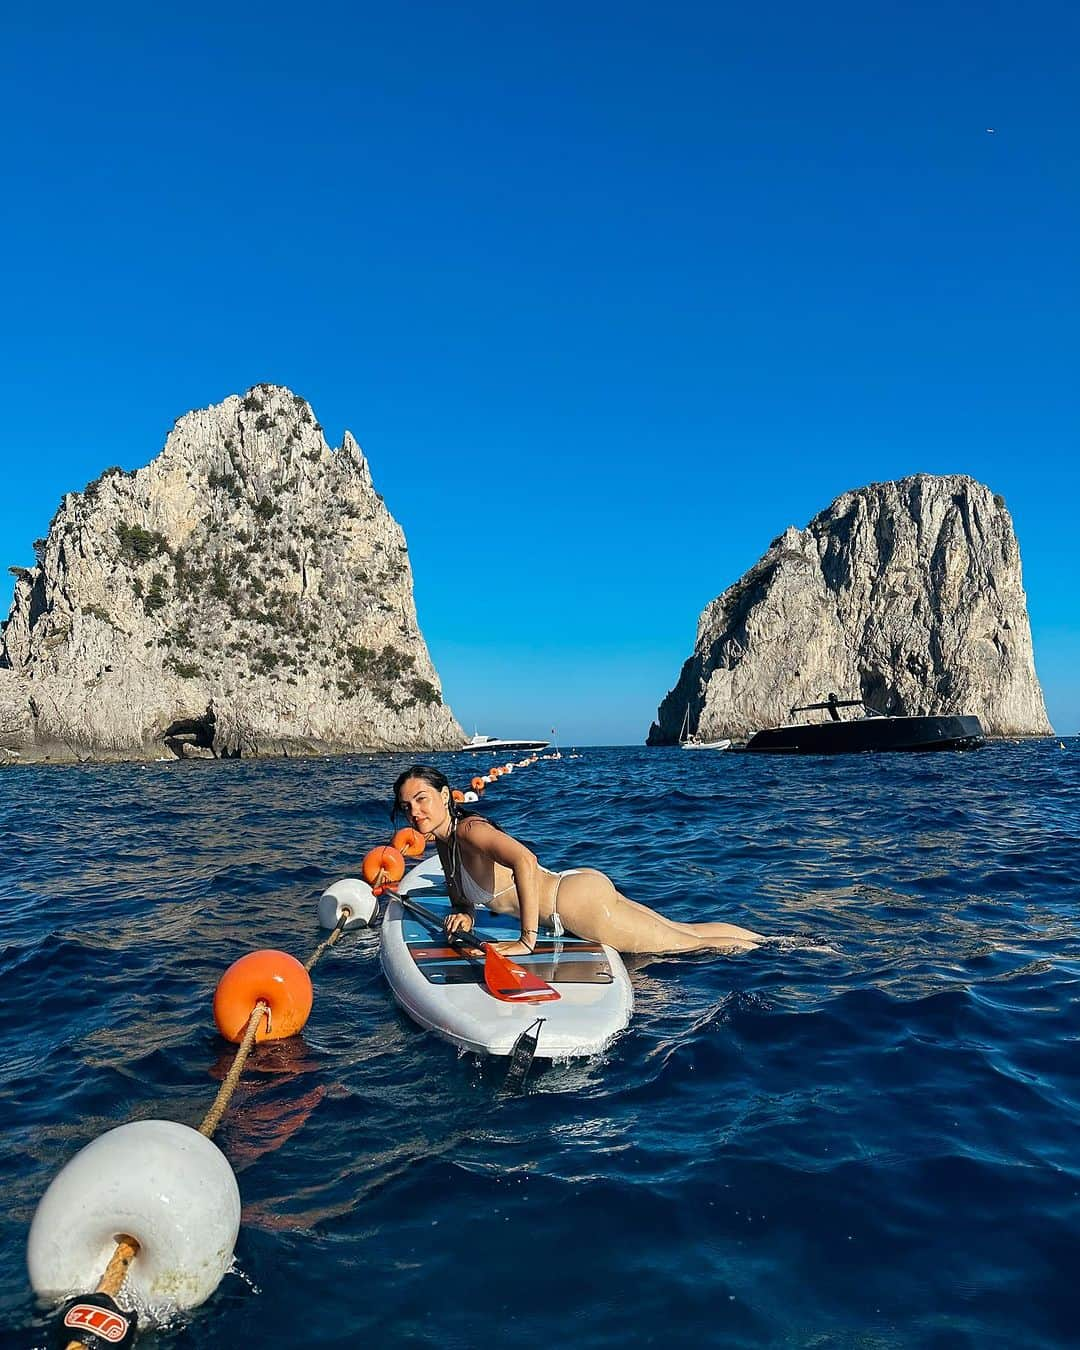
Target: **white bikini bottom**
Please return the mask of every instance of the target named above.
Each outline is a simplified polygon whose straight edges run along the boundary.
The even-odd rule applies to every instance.
[[[566,877],[581,873],[584,869],[571,868],[561,873],[550,873],[556,877],[556,883],[552,901],[552,912],[550,921],[553,933],[557,939],[564,935],[565,929],[558,913],[558,894],[561,881]]]

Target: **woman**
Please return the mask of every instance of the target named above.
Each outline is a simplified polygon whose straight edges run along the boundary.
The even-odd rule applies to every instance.
[[[399,776],[394,785],[394,814],[402,813],[413,827],[435,842],[447,881],[453,909],[444,923],[447,933],[469,932],[474,926],[476,905],[484,905],[496,913],[521,915],[520,940],[495,944],[508,957],[532,952],[542,925],[559,937],[566,930],[588,940],[606,943],[623,953],[669,953],[716,949],[733,951],[750,950],[766,940],[762,935],[727,923],[679,924],[621,895],[606,875],[592,868],[572,869],[559,874],[542,867],[530,849],[480,816],[461,812],[453,802],[447,777],[432,766],[414,765]]]

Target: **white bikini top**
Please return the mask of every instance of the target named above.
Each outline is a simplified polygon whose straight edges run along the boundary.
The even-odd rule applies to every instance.
[[[459,868],[458,877],[463,894],[470,903],[476,906],[490,906],[491,902],[503,894],[515,889],[513,881],[507,886],[496,892],[490,892],[474,880],[464,865]]]
[[[513,881],[508,885],[495,892],[490,892],[480,885],[471,875],[463,864],[459,869],[458,875],[461,889],[466,899],[475,906],[481,906],[490,907],[491,903],[500,896],[514,890],[516,885]],[[538,870],[548,875],[555,876],[560,874],[551,872],[548,868],[539,865]]]

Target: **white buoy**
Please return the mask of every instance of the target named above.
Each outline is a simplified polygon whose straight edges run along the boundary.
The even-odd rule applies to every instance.
[[[335,929],[344,912],[348,911],[350,916],[345,926],[348,929],[367,926],[377,910],[377,902],[369,885],[361,879],[346,878],[332,884],[320,897],[317,913],[319,925],[326,929]]]
[[[167,1120],[142,1120],[119,1126],[98,1137],[74,1156],[55,1177],[39,1203],[27,1241],[27,1264],[34,1293],[50,1301],[95,1289],[122,1235],[134,1238],[140,1247],[126,1277],[125,1290],[150,1315],[198,1306],[213,1294],[231,1263],[240,1221],[240,1196],[232,1168],[216,1145],[193,1128]]]
[[[470,790],[465,792],[463,795],[463,801],[466,803],[471,803],[479,800],[478,794],[474,791]]]

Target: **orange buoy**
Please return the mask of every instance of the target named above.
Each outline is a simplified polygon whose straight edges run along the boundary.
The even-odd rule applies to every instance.
[[[471,788],[478,793],[482,793],[484,791],[485,783],[485,779],[479,776],[474,776],[471,781]]]
[[[264,1018],[256,1033],[256,1041],[284,1039],[297,1033],[303,1028],[310,1014],[313,998],[311,979],[303,965],[291,955],[277,950],[265,949],[247,955],[234,962],[221,978],[214,995],[213,1012],[215,1023],[224,1038],[235,1043],[242,1041],[253,1010],[259,1001],[265,1002],[270,1008],[269,1026]]]
[[[362,862],[362,873],[365,880],[372,886],[373,894],[380,895],[385,889],[393,887],[404,876],[405,864],[403,855],[396,847],[383,845],[370,850]]]
[[[452,800],[459,803],[464,801],[464,792],[459,789],[453,789],[451,794]]]
[[[412,827],[404,827],[396,832],[393,838],[391,846],[399,851],[406,857],[418,857],[422,856],[426,848],[427,841],[421,832]]]

